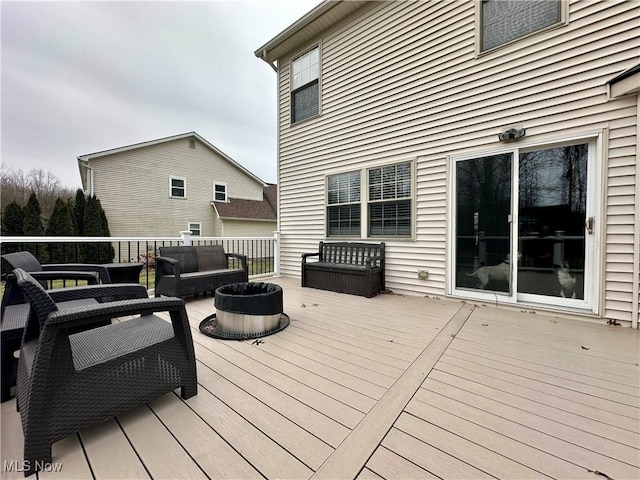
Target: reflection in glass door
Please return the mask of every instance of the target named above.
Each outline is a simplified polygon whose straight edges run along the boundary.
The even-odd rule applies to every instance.
[[[521,153],[519,157],[519,180],[518,243],[521,256],[518,266],[517,289],[519,293],[578,299],[585,299],[584,286],[585,258],[586,247],[585,228],[587,221],[587,178],[588,144],[580,144]]]
[[[456,288],[485,290],[495,292],[511,293],[510,243],[511,183],[512,157],[510,153],[460,161],[456,165],[456,260],[455,270]]]
[[[587,291],[587,272],[595,265],[587,263],[587,259],[594,258],[592,242],[589,235],[592,231],[593,217],[588,216],[593,206],[589,206],[588,183],[589,142],[542,148],[521,150],[516,148],[512,152],[455,161],[454,175],[455,197],[453,287],[460,294],[464,291],[477,298],[486,298],[486,294],[500,295],[510,302],[520,301],[578,307],[586,307],[585,301],[593,302]]]

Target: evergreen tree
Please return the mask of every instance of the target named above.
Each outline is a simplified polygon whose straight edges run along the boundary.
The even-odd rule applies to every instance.
[[[2,218],[2,234],[9,236],[19,236],[23,234],[24,211],[18,204],[17,202],[13,201],[5,207]]]
[[[83,235],[91,237],[102,237],[103,235],[102,224],[99,211],[94,197],[89,197],[84,210],[83,227]],[[99,245],[96,243],[85,243],[82,248],[83,254],[83,261],[87,263],[99,263]]]
[[[95,196],[91,196],[87,201],[84,219],[84,236],[95,237],[103,237],[108,236],[108,229],[105,233],[106,220],[99,201]],[[84,261],[87,263],[109,263],[113,261],[114,251],[111,243],[87,243],[84,247]]]
[[[47,236],[74,236],[74,229],[72,216],[68,203],[59,198],[55,202],[54,207],[45,232]],[[65,252],[65,243],[51,243],[49,247],[50,258],[48,259],[53,263],[66,263]]]
[[[103,232],[103,236],[107,237],[111,237],[111,236],[106,215],[102,207],[99,199],[97,199],[99,209]],[[107,260],[103,263],[111,263],[115,255],[115,251],[112,243],[105,243],[105,257]]]
[[[73,207],[73,213],[74,231],[76,236],[84,236],[84,219],[86,204],[86,199],[84,193],[82,189],[78,189],[76,193],[75,201]]]
[[[5,207],[2,217],[1,228],[2,235],[11,236],[19,236],[23,235],[24,211],[17,202],[13,201]],[[19,245],[7,243],[2,243],[2,254],[17,252],[22,248]]]
[[[42,219],[42,212],[35,192],[32,192],[24,209],[23,234],[26,236],[44,236],[44,229]],[[41,263],[46,263],[46,252],[42,245],[31,243],[26,245],[26,250],[30,251],[33,255],[37,257]]]

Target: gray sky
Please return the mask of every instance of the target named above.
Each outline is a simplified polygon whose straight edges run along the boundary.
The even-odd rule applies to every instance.
[[[1,165],[27,171],[36,167],[54,173],[63,185],[75,189],[81,187],[76,158],[81,155],[188,132],[194,131],[262,179],[269,182],[276,182],[276,73],[253,52],[317,5],[321,0],[270,0],[136,2],[39,2],[2,0],[0,7],[2,48],[1,55]]]

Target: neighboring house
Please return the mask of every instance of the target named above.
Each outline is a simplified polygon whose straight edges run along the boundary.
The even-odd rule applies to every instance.
[[[196,133],[192,132],[77,157],[84,190],[90,195],[96,195],[100,200],[109,222],[111,236],[176,237],[181,231],[190,230],[194,236],[219,237],[245,237],[272,236],[276,228],[276,210],[277,187],[264,182]]]
[[[277,70],[279,126],[279,221],[282,274],[300,275],[300,253],[315,250],[319,240],[385,241],[387,246],[386,285],[393,292],[420,295],[442,295],[519,308],[540,307],[592,319],[605,318],[637,325],[640,299],[640,171],[637,148],[640,80],[640,8],[638,2],[536,0],[506,1],[443,0],[383,2],[325,1],[254,53]]]

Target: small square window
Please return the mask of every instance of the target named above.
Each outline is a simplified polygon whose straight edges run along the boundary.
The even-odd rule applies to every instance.
[[[213,191],[213,199],[214,201],[225,202],[227,201],[227,187],[226,183],[222,183],[214,182]]]
[[[174,176],[170,176],[169,181],[169,194],[170,198],[186,198],[186,178]]]
[[[201,222],[189,222],[187,227],[189,231],[191,231],[192,236],[201,236],[202,232],[202,226]]]

